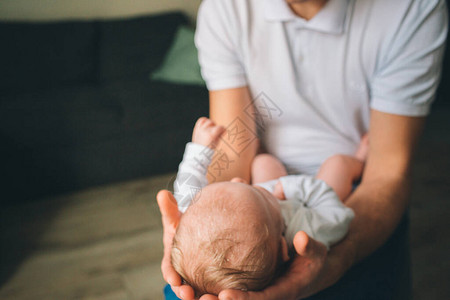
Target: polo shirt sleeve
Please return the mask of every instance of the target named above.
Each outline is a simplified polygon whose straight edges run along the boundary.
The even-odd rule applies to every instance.
[[[238,42],[240,33],[237,27],[237,15],[233,13],[232,5],[232,1],[214,0],[204,0],[199,9],[197,20],[197,27],[195,37],[195,41],[198,53],[202,76],[209,90],[218,90],[241,87],[247,85],[244,67],[238,53]]]
[[[448,24],[445,0],[410,1],[409,6],[403,16],[398,16],[401,21],[388,43],[384,47],[378,62],[374,76],[371,82],[371,108],[383,112],[408,116],[423,116],[428,114],[431,104],[434,99],[436,90],[439,83]]]

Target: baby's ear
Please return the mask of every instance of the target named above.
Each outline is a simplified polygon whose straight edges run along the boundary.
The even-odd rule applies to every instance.
[[[290,258],[289,255],[289,251],[288,247],[287,242],[284,236],[282,236],[280,241],[281,245],[282,258],[283,262],[287,262]]]

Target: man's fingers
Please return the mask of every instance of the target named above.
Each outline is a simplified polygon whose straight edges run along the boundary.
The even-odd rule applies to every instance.
[[[277,300],[281,299],[285,300],[289,299],[293,299],[295,291],[295,286],[293,287],[291,281],[287,280],[281,280],[259,292],[247,292],[238,290],[228,289],[223,291],[219,293],[219,300]]]
[[[162,213],[164,212],[168,212],[172,211],[176,206],[177,208],[177,203],[175,198],[170,191],[166,190],[160,190],[156,196],[158,204]]]
[[[166,257],[165,257],[162,262],[161,269],[163,276],[164,280],[172,286],[176,286],[177,287],[181,285],[181,278],[180,276],[175,270],[171,264],[170,259],[166,259]]]
[[[303,293],[307,293],[308,287],[316,277],[321,268],[323,260],[326,258],[326,247],[322,243],[318,242],[311,238],[304,232],[300,231],[296,235],[294,239],[294,245],[299,256],[295,257],[288,271],[271,285],[259,292],[246,292],[235,290],[224,290],[219,295],[219,300],[233,299],[234,300],[280,300],[297,299]]]
[[[171,263],[170,253],[171,251],[171,242],[165,242],[164,245],[164,255],[161,264],[161,271],[163,275],[164,280],[172,286],[173,286],[177,287],[182,285],[181,277],[176,271],[173,267]]]
[[[194,300],[195,295],[194,291],[191,286],[185,285],[181,285],[183,286],[179,287],[179,298],[181,298],[183,300]]]
[[[220,299],[216,296],[212,295],[207,294],[209,295],[204,295],[200,297],[200,300],[216,300]]]
[[[179,298],[180,296],[179,288],[181,287],[177,286],[174,286],[170,285],[170,287],[177,297]]]
[[[177,297],[183,300],[194,300],[195,295],[193,289],[189,286],[185,285],[179,286],[173,286],[171,285],[170,287]]]
[[[164,190],[162,190],[158,192],[157,196],[157,200],[164,223],[166,220],[177,225],[180,217],[180,212],[179,212],[176,200],[170,191]]]
[[[186,300],[182,298],[181,291],[181,286],[171,286],[171,288],[174,293],[177,297],[178,298],[183,299],[181,300]],[[189,300],[191,300],[190,298]]]
[[[231,290],[225,290],[220,293],[218,297],[219,299],[220,300],[250,300],[248,292],[241,291],[237,290],[233,290],[229,289]]]
[[[310,258],[323,258],[327,251],[326,246],[319,242],[311,238],[303,231],[299,231],[295,236],[293,241],[295,249],[298,254],[303,257]]]
[[[176,287],[181,285],[181,278],[172,266],[170,258],[170,254],[172,246],[172,242],[175,231],[181,216],[178,210],[177,204],[175,199],[171,193],[166,190],[161,190],[157,195],[157,199],[159,207],[161,212],[164,232],[163,238],[164,248],[164,254],[161,265],[161,269],[164,279],[172,286]]]

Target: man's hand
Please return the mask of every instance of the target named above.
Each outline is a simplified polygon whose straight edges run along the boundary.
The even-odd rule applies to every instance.
[[[182,285],[181,276],[176,272],[171,263],[170,255],[174,236],[182,214],[179,212],[176,200],[170,191],[162,190],[157,194],[157,200],[162,217],[163,231],[164,254],[161,265],[161,270],[165,281],[171,285],[172,289],[179,298],[189,300],[194,299],[194,291],[190,286]]]
[[[295,257],[287,273],[277,280],[274,284],[259,292],[247,292],[235,290],[225,290],[220,293],[218,298],[211,295],[205,295],[200,298],[202,300],[212,300],[216,299],[224,300],[228,299],[251,300],[251,299],[266,300],[292,299],[295,300],[301,297],[305,297],[311,295],[317,291],[316,287],[318,278],[324,278],[320,275],[325,271],[325,264],[327,256],[327,249],[323,244],[314,240],[301,230],[296,235],[294,239],[294,245],[298,256]]]
[[[316,291],[311,288],[324,269],[327,253],[326,247],[322,244],[308,237],[306,233],[299,231],[294,238],[294,245],[298,254],[295,258],[286,274],[262,292],[245,292],[234,290],[228,290],[222,291],[219,295],[219,299],[265,299],[269,300],[286,299],[298,299],[299,294],[306,296],[311,294]],[[182,285],[181,278],[171,264],[170,255],[173,239],[182,214],[178,210],[177,203],[172,194],[168,190],[163,190],[158,193],[157,198],[158,204],[161,212],[164,231],[163,239],[164,247],[164,255],[162,261],[161,268],[164,279],[171,285],[172,289],[177,296],[184,300],[190,300],[194,299],[194,291],[189,285]],[[218,299],[218,297],[210,295],[204,295],[199,299],[204,300],[211,300]]]

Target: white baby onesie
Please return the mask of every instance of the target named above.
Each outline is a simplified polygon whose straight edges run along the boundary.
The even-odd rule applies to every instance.
[[[332,188],[323,181],[308,175],[289,175],[265,183],[257,184],[272,193],[276,183],[279,179],[282,185],[286,200],[279,200],[282,215],[284,219],[286,227],[285,236],[290,249],[293,249],[293,240],[296,233],[301,230],[305,232],[312,238],[325,244],[328,248],[342,239],[346,234],[351,221],[354,217],[353,210],[342,203]]]

